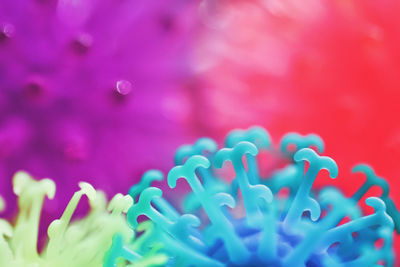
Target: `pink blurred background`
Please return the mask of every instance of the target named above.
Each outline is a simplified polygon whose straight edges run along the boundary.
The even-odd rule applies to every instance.
[[[193,57],[196,80],[200,80],[201,86],[193,93],[196,104],[199,125],[208,131],[208,135],[221,137],[229,130],[236,127],[244,128],[256,124],[266,127],[277,143],[285,132],[318,133],[326,143],[326,154],[334,158],[340,167],[338,184],[348,194],[354,193],[364,178],[350,174],[351,167],[358,163],[367,163],[374,167],[376,173],[389,181],[392,196],[396,203],[400,203],[400,101],[400,15],[400,2],[391,0],[379,1],[334,1],[314,0],[305,2],[291,1],[259,1],[206,1],[202,10],[206,17],[206,30],[199,34]],[[331,182],[327,179],[319,179],[316,183],[320,185]],[[380,194],[374,188],[370,194]],[[397,253],[400,248],[397,241]]]

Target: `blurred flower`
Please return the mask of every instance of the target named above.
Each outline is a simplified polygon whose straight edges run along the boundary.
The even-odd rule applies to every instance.
[[[17,172],[13,179],[14,192],[18,197],[19,212],[14,225],[0,218],[0,266],[75,266],[79,267],[96,266],[102,266],[104,261],[105,266],[115,266],[106,264],[112,259],[111,245],[116,243],[119,239],[129,243],[128,248],[139,250],[141,241],[143,243],[144,235],[136,239],[126,221],[125,214],[127,210],[132,204],[132,199],[129,195],[124,196],[120,194],[115,195],[112,200],[108,202],[103,192],[95,190],[90,184],[83,182],[79,183],[80,189],[73,195],[60,218],[52,222],[48,228],[47,233],[49,238],[43,250],[39,253],[37,248],[39,224],[45,197],[52,199],[55,195],[55,183],[49,179],[35,180],[28,174],[24,172]],[[166,261],[165,256],[153,250],[151,254],[124,253],[136,266],[148,266],[159,265]],[[71,221],[77,207],[83,196],[88,198],[90,206],[90,212],[84,217],[77,220]],[[149,223],[141,225],[142,231],[149,229]]]
[[[142,170],[157,166],[163,168],[172,164],[169,160],[171,152],[187,133],[184,129],[189,122],[190,114],[185,88],[188,73],[185,66],[186,48],[197,24],[196,20],[192,15],[195,1],[135,1],[131,0],[111,1],[36,0],[22,1],[7,0],[0,3],[0,192],[7,198],[11,197],[11,182],[9,178],[16,170],[26,170],[37,176],[53,178],[61,190],[57,198],[64,200],[68,197],[79,180],[84,179],[109,193],[124,192]],[[7,201],[10,206],[9,211],[13,210],[14,202]],[[58,205],[56,200],[47,209]]]

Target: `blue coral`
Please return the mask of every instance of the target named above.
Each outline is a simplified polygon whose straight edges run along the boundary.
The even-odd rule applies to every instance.
[[[293,133],[288,134],[282,138],[278,155],[271,144],[268,133],[260,127],[253,127],[248,130],[231,132],[226,139],[226,147],[218,150],[215,142],[210,139],[202,138],[193,145],[182,146],[176,153],[177,165],[168,174],[167,181],[170,188],[175,188],[179,179],[186,180],[193,192],[182,197],[182,213],[163,197],[163,190],[151,186],[153,180],[161,181],[163,177],[159,171],[150,171],[145,174],[141,183],[132,187],[130,193],[135,202],[127,213],[128,221],[134,229],[138,224],[139,216],[144,215],[154,224],[154,230],[143,247],[151,247],[157,244],[159,249],[169,257],[167,266],[394,266],[393,234],[399,214],[390,198],[388,185],[382,178],[378,177],[368,165],[363,164],[355,166],[354,171],[365,173],[367,180],[353,196],[346,197],[338,187],[327,186],[319,190],[312,188],[314,182],[321,170],[327,170],[331,178],[336,178],[339,172],[337,164],[332,158],[320,155],[324,149],[323,141],[316,135],[303,136]],[[260,149],[279,157],[286,157],[289,162],[284,168],[276,170],[266,178],[260,174],[258,164],[262,163],[256,158]],[[367,197],[365,203],[375,210],[372,214],[365,214],[358,203],[372,185],[382,186],[382,195],[378,197]],[[230,184],[217,169],[222,168],[226,161],[231,162],[236,176]],[[278,193],[286,187],[289,191],[288,197]],[[168,190],[164,190],[170,196],[175,193]],[[380,247],[376,242],[383,242]],[[348,223],[342,220],[349,218]]]

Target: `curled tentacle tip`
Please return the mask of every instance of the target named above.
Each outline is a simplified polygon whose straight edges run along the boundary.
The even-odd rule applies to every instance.
[[[130,207],[127,212],[128,220],[134,227],[135,229],[138,225],[138,221],[137,220],[139,216],[143,214],[147,215],[148,212],[151,208],[151,203],[154,198],[157,198],[162,196],[162,190],[158,188],[153,187],[149,187],[142,192],[139,197],[139,201],[135,204]]]
[[[312,198],[308,198],[307,203],[308,201],[308,206],[305,210],[305,211],[309,211],[311,220],[313,221],[317,221],[321,216],[321,209],[320,205],[316,200]]]
[[[386,199],[389,195],[389,185],[386,180],[376,175],[374,169],[370,166],[366,164],[358,164],[352,168],[352,172],[355,173],[361,173],[365,174],[366,178],[367,179],[365,183],[367,186],[371,186],[375,185],[379,186],[382,190],[382,194],[381,197]]]
[[[139,200],[138,204],[142,202],[141,201],[144,203],[150,204],[150,203],[154,198],[161,197],[163,193],[164,192],[160,189],[155,187],[148,187],[150,188],[146,188],[141,194],[139,198]]]
[[[15,194],[19,196],[21,195],[21,194],[24,190],[29,188],[29,190],[33,189],[33,185],[37,193],[42,194],[42,193],[46,195],[49,199],[53,199],[55,194],[56,187],[54,181],[46,178],[39,181],[34,180],[33,177],[26,172],[24,171],[19,171],[14,175],[13,180],[13,189]]]
[[[13,188],[14,192],[16,195],[20,195],[24,188],[31,179],[32,181],[32,178],[27,172],[23,171],[19,171],[14,175],[13,180]]]
[[[226,138],[225,143],[226,147],[233,147],[238,143],[242,141],[246,141],[254,144],[257,148],[262,149],[266,149],[270,147],[271,143],[271,139],[269,133],[263,128],[259,126],[253,126],[246,130],[234,130],[229,133]]]
[[[376,176],[374,170],[368,165],[364,163],[360,163],[360,164],[355,165],[352,169],[353,174],[355,172],[362,172],[366,174],[370,174],[372,176]]]
[[[233,209],[235,207],[236,203],[235,199],[230,195],[226,193],[218,193],[213,196],[213,200],[216,205],[220,206],[220,207],[225,205]]]
[[[319,194],[320,202],[323,208],[327,209],[329,205],[331,205],[333,210],[334,209],[339,209],[343,211],[346,215],[350,216],[350,218],[359,218],[361,215],[361,209],[357,206],[355,201],[353,199],[345,197],[340,190],[334,187],[324,187]]]
[[[214,160],[214,164],[217,168],[221,168],[222,167],[224,162],[227,161],[233,161],[236,159],[242,159],[243,155],[248,154],[254,156],[258,154],[258,150],[256,146],[253,144],[249,142],[245,141],[241,141],[231,148],[224,148],[218,151],[215,156]]]
[[[164,177],[163,173],[161,171],[153,169],[145,172],[142,178],[142,180],[146,181],[147,184],[149,184],[154,181],[162,181]]]
[[[108,206],[107,210],[110,211],[111,211],[115,209],[120,210],[125,213],[126,213],[133,204],[133,200],[131,196],[129,195],[116,194],[111,200]]]
[[[321,137],[315,134],[311,134],[305,135],[304,136],[294,132],[285,135],[281,140],[281,150],[283,154],[291,154],[296,152],[304,148],[316,147],[317,152],[322,153],[323,153],[324,149],[324,143]],[[289,151],[289,147],[290,145],[294,145],[295,146],[295,150],[293,151]]]
[[[161,181],[164,179],[164,175],[161,171],[157,170],[149,170],[144,173],[139,183],[132,186],[129,190],[129,195],[134,199],[145,189],[149,187],[151,185],[153,181]]]
[[[50,239],[51,239],[59,235],[60,233],[61,227],[63,226],[63,222],[61,220],[57,219],[50,223],[50,224],[47,230],[47,234]]]
[[[196,216],[192,214],[185,214],[180,217],[179,222],[180,223],[186,227],[198,227],[202,224],[201,223],[200,219]]]
[[[247,154],[254,156],[258,154],[258,150],[256,146],[252,143],[245,141],[240,141],[233,149],[233,153],[237,153],[242,155]]]
[[[213,139],[204,137],[197,140],[194,146],[195,150],[194,152],[199,154],[200,155],[205,152],[207,151],[211,153],[214,153],[217,149],[217,144]]]
[[[272,203],[274,197],[272,192],[267,186],[258,184],[256,185],[251,186],[252,190],[252,194],[257,196],[259,200],[262,200],[266,202],[264,203]]]
[[[367,205],[372,207],[375,211],[376,212],[386,212],[386,206],[384,202],[384,201],[379,198],[375,197],[370,197],[366,199],[365,202]]]
[[[43,179],[39,182],[43,191],[49,199],[53,199],[55,195],[56,187],[54,181],[50,179]]]
[[[188,158],[195,155],[202,155],[206,152],[213,153],[217,150],[217,145],[215,141],[210,138],[208,138],[204,137],[199,139],[192,145],[183,145],[177,149],[176,153],[175,154],[175,164],[179,165],[184,163],[185,158]]]
[[[338,174],[338,167],[336,163],[332,158],[324,156],[320,156],[313,150],[308,148],[304,148],[300,150],[294,155],[294,160],[297,162],[303,161],[307,161],[310,163],[310,167],[314,167],[319,170],[325,169],[328,171],[331,178],[337,178]]]
[[[96,191],[91,184],[90,184],[86,182],[79,182],[79,187],[81,188],[81,192],[85,194],[89,199],[90,201],[94,201],[96,197]]]
[[[170,188],[175,188],[176,186],[177,180],[181,178],[187,178],[191,177],[195,174],[195,170],[198,168],[208,168],[210,167],[210,163],[208,159],[203,156],[195,155],[196,156],[192,156],[182,165],[176,166],[170,170],[167,177],[167,181]]]

